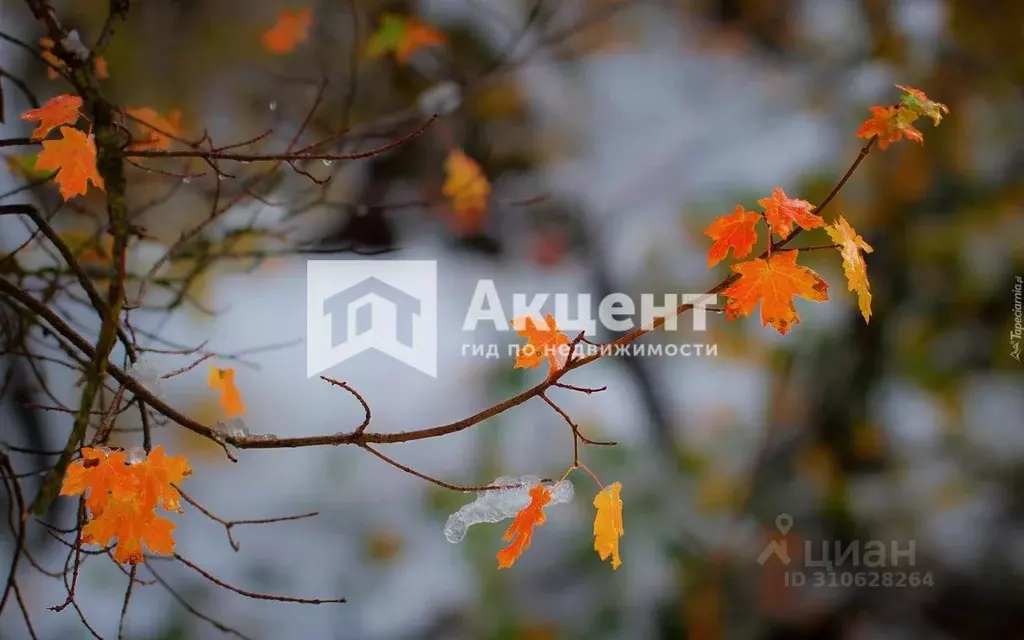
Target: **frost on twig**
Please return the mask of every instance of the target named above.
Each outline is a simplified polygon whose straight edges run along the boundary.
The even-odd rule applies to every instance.
[[[499,486],[511,486],[513,488],[482,491],[477,493],[477,498],[471,503],[465,505],[449,517],[444,529],[447,540],[452,543],[459,543],[465,536],[469,527],[481,522],[494,523],[513,517],[530,503],[529,490],[541,481],[536,475],[525,475],[519,478],[501,476],[491,484]],[[552,492],[551,504],[568,503],[573,499],[574,487],[568,479],[555,483],[544,483]]]
[[[130,375],[155,395],[160,395],[162,390],[161,383],[161,375],[158,369],[150,359],[144,356],[128,367],[127,372]]]

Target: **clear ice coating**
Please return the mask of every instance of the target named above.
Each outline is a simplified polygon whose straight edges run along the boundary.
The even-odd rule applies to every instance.
[[[147,457],[146,451],[142,447],[134,446],[126,450],[126,463],[131,465],[140,463],[145,461]]]
[[[250,436],[249,430],[244,422],[241,418],[236,417],[224,422],[218,422],[217,424],[220,430],[224,432],[228,436],[234,438],[246,438]]]
[[[501,476],[490,484],[501,486],[518,485],[511,488],[477,492],[477,498],[471,503],[465,505],[449,517],[444,529],[446,539],[452,543],[458,543],[464,538],[470,526],[481,522],[494,523],[513,517],[530,503],[529,491],[540,482],[540,477],[533,475],[525,475],[518,478]],[[552,490],[551,505],[571,502],[574,495],[574,488],[571,482],[567,479],[557,483],[546,483],[545,486]]]
[[[449,115],[460,107],[462,100],[462,92],[460,86],[452,81],[443,81],[423,92],[418,99],[418,107],[421,113],[429,117],[435,114],[442,115]]]
[[[161,388],[161,374],[154,364],[149,360],[143,357],[128,367],[127,373],[145,386],[150,391],[155,394],[159,395]]]

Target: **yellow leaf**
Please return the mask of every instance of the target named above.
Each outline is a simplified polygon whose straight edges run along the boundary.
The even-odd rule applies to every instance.
[[[476,162],[467,156],[459,149],[450,152],[445,162],[447,178],[442,189],[444,195],[451,200],[455,216],[454,225],[457,231],[468,234],[478,231],[486,211],[491,190],[491,185]]]
[[[862,252],[871,253],[874,249],[864,241],[841,215],[835,224],[826,227],[826,231],[834,243],[838,245],[843,259],[844,273],[848,283],[848,290],[857,292],[859,307],[867,324],[871,315],[871,300],[870,285]]]
[[[594,534],[595,538],[594,547],[602,561],[611,557],[613,570],[617,570],[621,563],[619,552],[619,540],[624,533],[622,518],[622,511],[623,505],[620,497],[621,485],[618,481],[601,490],[595,498],[593,503],[597,511],[594,522]]]

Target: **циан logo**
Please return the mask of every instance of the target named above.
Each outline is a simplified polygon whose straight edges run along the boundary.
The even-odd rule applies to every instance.
[[[312,377],[367,350],[377,350],[435,378],[437,373],[437,261],[345,260],[312,260],[307,263],[307,376]]]

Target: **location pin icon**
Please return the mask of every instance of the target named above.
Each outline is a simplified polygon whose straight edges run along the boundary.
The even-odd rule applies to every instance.
[[[793,526],[793,519],[791,515],[786,513],[781,513],[776,517],[775,523],[778,530],[785,536]]]

